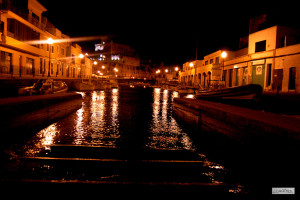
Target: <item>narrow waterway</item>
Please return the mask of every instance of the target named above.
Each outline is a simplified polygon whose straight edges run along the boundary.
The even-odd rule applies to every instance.
[[[55,123],[40,131],[22,145],[15,145],[8,151],[10,155],[10,162],[15,161],[13,167],[6,167],[3,180],[10,180],[10,176],[14,173],[14,180],[18,180],[25,182],[46,182],[77,181],[81,183],[110,184],[127,184],[168,186],[175,186],[181,189],[192,186],[195,191],[213,191],[232,195],[242,195],[248,191],[230,171],[216,160],[210,160],[206,154],[193,141],[188,130],[180,126],[172,115],[172,106],[173,98],[178,96],[177,92],[154,88],[135,87],[137,88],[121,87],[122,88],[102,91],[80,92],[83,97],[82,108]],[[6,166],[12,166],[11,162]]]

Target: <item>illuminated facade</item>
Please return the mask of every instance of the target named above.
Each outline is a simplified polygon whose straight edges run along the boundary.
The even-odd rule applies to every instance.
[[[92,68],[90,60],[86,58],[79,58],[79,56],[82,52],[81,47],[70,42],[70,37],[64,34],[52,24],[41,14],[48,10],[42,6],[37,0],[0,0],[1,23],[0,30],[1,37],[0,40],[0,78],[4,79],[11,78],[31,79],[47,77],[64,79],[75,78],[87,78],[91,77],[91,68]],[[53,43],[49,44],[48,39],[53,38]]]
[[[231,87],[244,85],[253,83],[261,85],[265,91],[272,91],[293,92],[300,93],[300,31],[295,29],[281,26],[275,26],[249,34],[248,39],[248,47],[235,51],[227,51],[226,59],[221,57],[221,50],[204,57],[204,60],[197,61],[188,62],[183,65],[183,69],[180,73],[180,81],[182,84],[205,88],[213,86],[220,81],[224,80],[225,87]],[[190,63],[195,63],[191,68]]]
[[[122,78],[144,78],[145,74],[141,68],[140,61],[134,49],[130,48],[130,46],[113,42],[114,41],[103,41],[99,44],[95,44],[95,51],[99,54],[92,59],[98,63],[94,67],[93,73],[97,75],[101,74],[105,76],[116,76]]]

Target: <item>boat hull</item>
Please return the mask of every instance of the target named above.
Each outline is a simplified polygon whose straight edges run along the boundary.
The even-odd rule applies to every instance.
[[[197,91],[196,96],[197,99],[252,99],[261,94],[262,92],[262,87],[259,85],[254,84],[250,84],[248,85],[240,86],[229,88],[216,90],[208,91]]]

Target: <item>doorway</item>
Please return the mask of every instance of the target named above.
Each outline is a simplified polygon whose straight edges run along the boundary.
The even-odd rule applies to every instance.
[[[297,89],[295,88],[296,86],[295,82],[296,78],[296,69],[295,67],[291,67],[289,70],[289,90],[293,90]]]
[[[253,84],[257,84],[262,86],[264,89],[265,73],[265,65],[255,65],[257,66],[252,66],[252,82]]]

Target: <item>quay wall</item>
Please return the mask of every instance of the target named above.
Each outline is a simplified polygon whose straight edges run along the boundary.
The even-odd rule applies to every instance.
[[[173,104],[173,112],[174,116],[185,123],[189,126],[201,130],[220,133],[240,143],[245,144],[249,143],[264,144],[265,142],[277,144],[285,142],[300,143],[300,119],[293,116],[286,116],[243,108],[219,103],[193,99],[175,98]]]
[[[61,94],[52,94],[32,96],[15,97],[5,98],[0,99],[0,129],[1,137],[4,138],[10,139],[18,137],[28,137],[26,134],[35,132],[53,123],[59,119],[64,117],[78,109],[82,107],[82,95],[75,93],[63,93]]]

